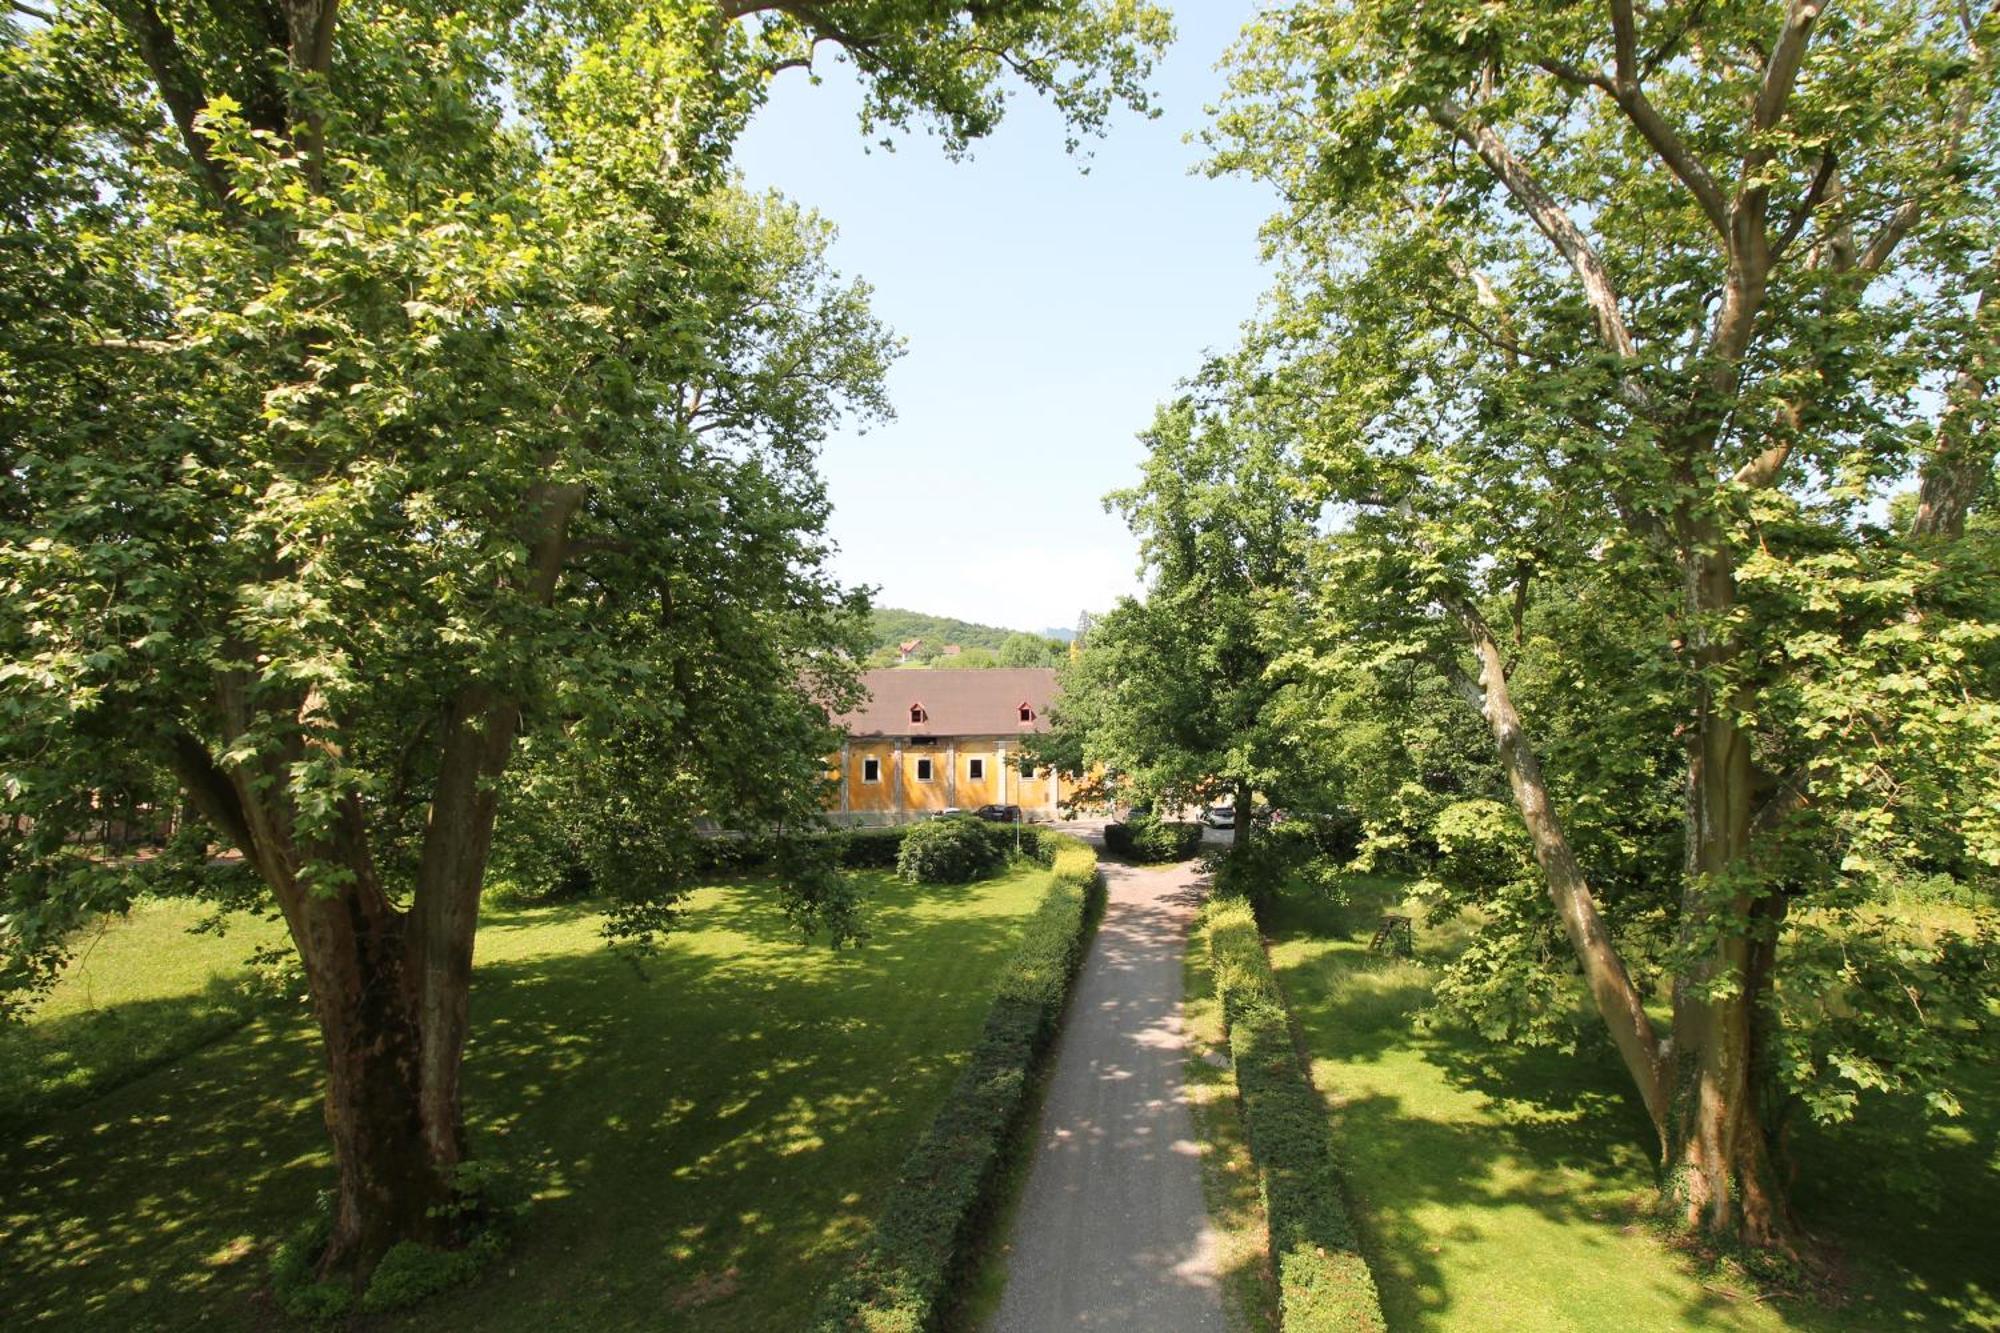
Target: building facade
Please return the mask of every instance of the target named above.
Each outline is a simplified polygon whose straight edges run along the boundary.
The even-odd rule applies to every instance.
[[[1074,788],[1051,770],[1023,764],[1025,738],[1047,729],[1046,710],[1055,693],[1055,670],[1048,668],[978,670],[875,670],[861,673],[869,697],[859,708],[835,720],[848,737],[831,766],[828,812],[837,821],[858,826],[909,822],[949,808],[972,810],[987,804],[1018,805],[1029,821],[1053,820]]]

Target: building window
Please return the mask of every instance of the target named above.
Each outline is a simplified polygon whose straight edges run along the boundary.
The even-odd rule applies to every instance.
[[[971,780],[983,780],[985,776],[985,762],[983,758],[971,758],[969,762],[968,775]]]
[[[927,721],[927,713],[921,703],[911,705],[909,712],[911,724],[920,724]]]
[[[1035,714],[1033,708],[1029,703],[1023,702],[1018,709],[1020,723],[1029,723],[1034,722]]]
[[[923,782],[933,781],[933,761],[928,757],[918,758],[916,765],[916,780]]]
[[[862,779],[864,783],[878,783],[881,779],[881,762],[879,758],[865,758],[863,762],[863,770]]]

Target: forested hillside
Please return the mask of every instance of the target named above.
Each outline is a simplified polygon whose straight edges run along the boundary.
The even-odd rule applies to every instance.
[[[875,608],[871,613],[872,644],[867,664],[880,667],[899,663],[898,645],[913,640],[922,642],[913,659],[918,664],[963,668],[1006,666],[1053,666],[1061,661],[1067,649],[1063,642],[1053,637],[891,608]],[[947,645],[954,645],[962,651],[947,656],[943,651]]]
[[[1020,631],[900,609],[877,607],[871,611],[872,648],[893,647],[910,639],[922,639],[926,648],[936,648],[948,643],[967,648],[981,647],[997,652],[1008,638]]]

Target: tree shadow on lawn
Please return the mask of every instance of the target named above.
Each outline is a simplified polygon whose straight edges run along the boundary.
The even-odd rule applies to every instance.
[[[1447,1026],[1419,1028],[1412,1019],[1431,999],[1423,966],[1370,954],[1353,940],[1382,904],[1286,903],[1275,916],[1280,947],[1309,940],[1322,951],[1280,972],[1314,1058],[1344,1064],[1405,1066],[1382,1080],[1410,1089],[1405,1097],[1377,1091],[1343,1100],[1335,1074],[1321,1083],[1334,1105],[1337,1145],[1366,1185],[1364,1205],[1392,1326],[1439,1319],[1458,1294],[1435,1255],[1464,1236],[1437,1235],[1415,1215],[1438,1206],[1462,1214],[1521,1208],[1569,1230],[1562,1239],[1568,1259],[1585,1264],[1620,1260],[1613,1237],[1635,1235],[1656,1197],[1655,1135],[1607,1039],[1587,1025],[1578,1051],[1512,1048]],[[1946,1127],[1927,1126],[1904,1108],[1874,1103],[1853,1127],[1802,1128],[1796,1150],[1801,1169],[1794,1197],[1806,1224],[1844,1254],[1849,1280],[1829,1304],[1806,1298],[1772,1300],[1753,1312],[1758,1321],[1807,1328],[2000,1327],[1992,1241],[2000,1226],[2000,1080],[1989,1067],[1963,1070],[1964,1119]],[[1749,1315],[1725,1285],[1703,1284],[1692,1303],[1684,1281],[1652,1284],[1654,1295],[1677,1300],[1682,1323],[1736,1325]],[[1429,1078],[1481,1098],[1482,1103],[1411,1107]],[[1936,1189],[1930,1196],[1899,1186],[1918,1164]],[[1662,1272],[1688,1277],[1694,1261],[1661,1254]]]
[[[247,1025],[273,1003],[253,996],[240,984],[217,976],[196,992],[162,999],[119,1003],[36,1018],[29,1022],[0,1025],[0,1135],[12,1139],[64,1109],[81,1105]]]
[[[839,953],[798,943],[766,889],[740,886],[707,896],[638,980],[629,964],[570,931],[566,951],[483,964],[476,970],[465,1093],[474,1154],[523,1165],[540,1196],[514,1251],[478,1286],[425,1307],[400,1323],[504,1328],[538,1326],[756,1328],[796,1325],[872,1210],[975,1036],[1021,915],[1040,895],[1015,893],[1011,911],[982,902],[987,886],[872,894],[869,945]],[[319,1101],[320,1054],[304,1016],[266,1019],[0,1145],[0,1303],[17,1327],[259,1327],[276,1318],[263,1299],[265,1243],[295,1226],[330,1179]],[[487,927],[501,932],[580,922],[588,908],[497,911]]]

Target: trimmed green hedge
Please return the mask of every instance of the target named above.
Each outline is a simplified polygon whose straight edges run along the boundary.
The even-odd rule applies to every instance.
[[[1020,946],[1004,972],[982,1034],[945,1103],[906,1160],[854,1268],[827,1292],[812,1322],[819,1333],[919,1333],[935,1326],[986,1212],[1007,1144],[1025,1108],[1038,1064],[1050,1045],[1104,894],[1095,852],[1078,838],[1036,830],[1023,848],[1054,871],[1054,885],[1027,926]]]
[[[852,869],[896,869],[903,840],[914,825],[850,829],[827,835],[839,841],[839,859],[842,867]]]
[[[1134,815],[1128,822],[1107,824],[1103,831],[1106,849],[1130,860],[1151,863],[1183,860],[1194,855],[1200,847],[1203,826],[1197,823],[1162,821],[1149,814]]]
[[[1332,1155],[1326,1113],[1293,1044],[1287,1010],[1268,961],[1251,905],[1245,899],[1216,899],[1207,907],[1209,948],[1218,991],[1221,995],[1249,1143],[1261,1176],[1269,1223],[1269,1248],[1280,1285],[1281,1327],[1294,1333],[1385,1328],[1378,1293],[1359,1246]]]

